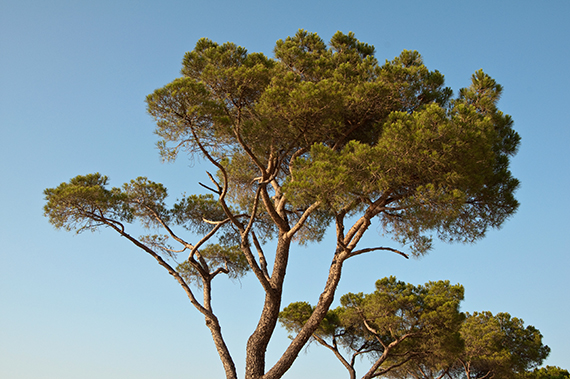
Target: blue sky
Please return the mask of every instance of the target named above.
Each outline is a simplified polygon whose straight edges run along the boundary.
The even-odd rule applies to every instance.
[[[518,196],[521,210],[500,229],[473,245],[437,245],[429,255],[415,261],[384,253],[364,255],[348,263],[338,292],[372,292],[375,280],[389,275],[417,284],[443,279],[466,286],[463,311],[507,312],[538,328],[553,351],[545,364],[570,368],[569,289],[570,245],[569,196],[569,114],[570,3],[566,1],[351,1],[209,1],[59,1],[3,0],[0,4],[0,178],[0,377],[9,379],[146,378],[222,378],[224,373],[201,315],[192,308],[179,286],[149,257],[109,231],[77,235],[53,229],[42,215],[43,191],[79,174],[102,172],[115,186],[141,175],[168,186],[173,201],[180,192],[195,193],[206,168],[203,163],[182,158],[173,164],[160,163],[151,117],[146,114],[144,96],[178,77],[182,58],[202,36],[218,42],[230,41],[271,56],[275,41],[306,28],[327,40],[337,31],[353,31],[360,40],[375,46],[378,59],[391,59],[404,49],[420,51],[428,68],[440,70],[454,91],[469,84],[471,74],[481,67],[505,87],[499,107],[513,117],[523,144],[511,167],[522,183]],[[241,375],[246,341],[256,323],[262,294],[252,277],[236,282],[216,282],[214,303]],[[326,243],[295,249],[286,283],[284,304],[301,299],[315,303],[322,288],[333,245]],[[346,378],[346,371],[330,353],[312,344],[285,377]],[[269,349],[268,364],[276,360],[287,343],[286,333],[279,329]],[[387,244],[386,238],[371,230],[367,244]]]

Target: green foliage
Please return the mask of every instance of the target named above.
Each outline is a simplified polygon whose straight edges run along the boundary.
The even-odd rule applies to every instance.
[[[200,256],[207,261],[210,271],[214,272],[219,269],[225,269],[229,278],[235,279],[245,275],[250,269],[248,263],[240,249],[239,246],[232,246],[228,247],[217,244],[210,244],[200,249]],[[200,276],[194,265],[186,261],[178,265],[177,270],[189,283],[194,283],[200,286]]]
[[[131,221],[133,217],[132,213],[128,207],[124,206],[127,196],[116,188],[109,190],[105,188],[108,182],[108,177],[96,173],[72,178],[69,183],[62,183],[57,188],[47,189],[44,192],[47,202],[44,208],[44,214],[55,227],[78,231],[93,230],[104,224],[107,218],[112,218],[118,221]]]
[[[424,359],[422,365],[432,365],[431,357],[451,357],[461,343],[457,329],[462,317],[458,310],[464,289],[442,281],[415,287],[389,278],[379,281],[375,293],[344,295],[341,307],[329,311],[345,260],[375,250],[398,251],[387,247],[357,248],[362,237],[376,218],[385,233],[418,255],[430,249],[434,235],[445,241],[471,242],[483,237],[489,228],[499,228],[519,207],[514,195],[519,183],[509,171],[509,161],[521,143],[511,118],[496,107],[503,88],[481,70],[473,75],[470,86],[461,90],[455,99],[441,72],[428,70],[418,52],[404,50],[398,57],[380,64],[374,56],[375,47],[359,41],[353,33],[336,32],[328,45],[316,34],[300,30],[293,36],[276,42],[273,59],[228,42],[221,44],[203,38],[183,58],[181,76],[146,97],[147,110],[156,121],[159,150],[164,160],[175,160],[182,152],[202,159],[216,167],[206,194],[185,195],[172,205],[166,204],[167,190],[162,184],[140,177],[118,188],[107,189],[108,178],[99,174],[79,176],[46,191],[45,214],[56,228],[79,231],[110,227],[152,256],[181,284],[193,305],[204,315],[229,378],[238,377],[210,302],[211,280],[222,272],[232,279],[253,271],[267,295],[258,326],[248,343],[247,377],[265,376],[264,355],[275,326],[292,242],[320,242],[331,224],[335,226],[336,246],[325,291],[316,306],[298,302],[282,311],[281,322],[292,333],[301,335],[267,377],[277,378],[285,372],[310,336],[338,352],[339,345],[356,355],[367,354],[382,364],[399,365],[397,357]],[[135,238],[126,233],[126,224],[136,222],[149,229],[161,229],[161,233]],[[187,283],[203,285],[204,303],[197,300]],[[193,244],[178,234],[177,228],[201,235]],[[174,269],[161,256],[176,260],[183,251],[189,255]],[[278,242],[273,256],[266,258],[267,241]],[[532,346],[519,353],[537,361]]]
[[[412,377],[426,379],[441,378],[443,374],[451,379],[510,378],[535,378],[534,373],[539,376],[540,371],[534,368],[541,364],[550,352],[550,348],[542,343],[542,336],[538,330],[532,326],[525,327],[521,319],[511,317],[508,313],[499,313],[494,315],[490,312],[476,312],[472,314],[467,313],[458,330],[464,348],[454,351],[449,351],[430,360],[414,358],[388,375],[394,378]]]
[[[113,227],[124,234],[125,223],[131,223],[136,220],[147,228],[169,227],[172,221],[183,226],[189,230],[199,233],[208,233],[212,228],[211,222],[223,222],[227,217],[216,200],[210,195],[191,195],[180,200],[170,209],[165,202],[167,195],[166,189],[162,184],[153,182],[142,176],[125,184],[120,188],[107,189],[108,178],[97,173],[72,178],[69,183],[63,183],[53,189],[45,189],[47,203],[44,209],[45,214],[56,228],[75,229],[79,232],[86,230],[93,231],[100,227]],[[249,269],[248,263],[239,247],[239,234],[227,224],[218,236],[219,244],[210,244],[201,248],[197,253],[205,262],[205,272],[214,272],[218,269],[225,270],[230,278],[237,278],[246,274]],[[176,252],[169,243],[169,235],[155,235],[140,236],[140,241],[151,250],[163,254],[171,258],[176,258]],[[188,260],[178,266],[178,272],[191,283],[200,284],[196,263]]]
[[[203,234],[208,232],[211,226],[203,221],[207,220],[215,222],[222,221],[227,217],[218,202],[211,194],[205,195],[191,195],[183,198],[174,205],[171,212],[175,222],[189,230],[199,234]]]
[[[318,342],[330,347],[342,346],[348,353],[355,355],[366,354],[372,362],[382,359],[383,367],[379,372],[384,372],[386,367],[397,367],[413,357],[417,360],[436,362],[440,366],[447,362],[447,357],[461,351],[463,344],[459,335],[459,328],[465,316],[459,311],[459,305],[463,298],[464,291],[462,285],[452,285],[447,281],[428,282],[424,285],[414,286],[390,277],[376,281],[376,291],[370,294],[346,294],[341,297],[341,306],[328,312],[315,333]],[[279,315],[279,321],[291,334],[299,332],[314,311],[314,307],[304,301],[287,305]]]
[[[204,38],[184,58],[181,78],[156,91],[147,98],[148,110],[158,121],[159,147],[166,158],[173,158],[182,150],[216,157],[226,174],[231,195],[241,212],[248,211],[255,193],[254,180],[277,180],[277,195],[286,195],[293,220],[315,201],[321,201],[319,227],[304,235],[302,240],[319,240],[337,212],[355,212],[384,197],[387,204],[378,215],[385,231],[402,243],[410,243],[413,252],[422,253],[429,249],[432,232],[444,240],[470,242],[482,237],[489,227],[499,227],[518,207],[513,195],[519,183],[508,171],[509,157],[515,154],[520,138],[512,128],[512,120],[496,108],[503,88],[481,70],[474,74],[471,86],[462,90],[454,101],[441,73],[426,68],[419,53],[409,50],[381,66],[374,57],[374,47],[357,40],[353,34],[335,33],[328,48],[318,35],[301,30],[295,36],[277,41],[273,60],[230,43],[220,45]]]
[[[533,379],[566,379],[570,378],[570,374],[569,371],[555,366],[545,366],[547,367],[537,368],[530,372],[528,372],[518,376],[518,378]]]
[[[511,317],[508,313],[499,313],[494,315],[490,312],[476,312],[468,315],[461,329],[461,335],[465,343],[464,353],[460,356],[460,360],[469,364],[471,368],[471,377],[479,377],[491,373],[496,376],[508,378],[516,374],[521,374],[529,371],[540,365],[550,352],[550,348],[542,344],[542,335],[535,327],[531,326],[524,327],[523,320]]]
[[[346,352],[353,355],[352,367],[356,356],[364,354],[374,363],[382,360],[371,376],[384,375],[393,378],[410,377],[428,379],[437,378],[444,374],[451,378],[509,378],[528,379],[569,378],[568,371],[553,367],[537,369],[550,352],[549,346],[543,345],[541,333],[533,326],[524,326],[523,320],[512,317],[507,313],[476,312],[464,314],[458,310],[465,291],[461,285],[452,285],[447,281],[429,282],[422,286],[415,286],[389,277],[376,281],[376,291],[370,294],[349,293],[341,297],[341,306],[329,311],[314,335],[315,340],[339,354],[337,346],[343,347]],[[292,334],[298,333],[314,311],[314,307],[305,302],[296,302],[285,307],[279,316],[280,323]]]

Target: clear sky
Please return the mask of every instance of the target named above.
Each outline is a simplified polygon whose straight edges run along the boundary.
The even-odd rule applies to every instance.
[[[520,211],[501,228],[474,245],[437,245],[430,254],[416,261],[381,252],[359,257],[348,263],[338,292],[373,292],[374,280],[390,275],[414,284],[443,279],[466,286],[463,311],[507,312],[538,328],[553,351],[545,364],[570,368],[570,329],[567,322],[570,311],[570,233],[569,160],[570,2],[566,1],[292,1],[125,1],[1,0],[0,5],[0,129],[0,379],[30,379],[223,378],[223,371],[202,317],[189,303],[182,290],[155,261],[110,231],[76,234],[54,230],[42,215],[43,191],[79,174],[98,172],[108,175],[115,186],[141,175],[168,186],[173,201],[179,193],[201,191],[196,183],[204,177],[204,164],[183,158],[173,164],[162,164],[154,144],[153,121],[145,112],[144,96],[178,77],[182,58],[202,36],[221,43],[230,41],[271,56],[275,41],[305,28],[327,40],[337,31],[353,31],[360,40],[375,46],[379,60],[392,59],[404,49],[420,51],[429,69],[439,69],[455,91],[469,84],[471,74],[481,67],[506,88],[498,107],[513,117],[523,144],[511,167],[523,184],[518,192]],[[256,324],[262,294],[252,277],[236,282],[217,282],[214,302],[241,376],[246,340]],[[287,279],[284,303],[300,300],[316,303],[331,257],[331,242],[295,249]],[[300,357],[285,378],[346,378],[346,371],[332,354],[313,344]],[[268,363],[274,362],[287,344],[286,332],[279,330],[269,348]],[[372,229],[368,245],[388,242]]]

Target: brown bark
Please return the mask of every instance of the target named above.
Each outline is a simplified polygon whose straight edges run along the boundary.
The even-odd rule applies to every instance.
[[[268,345],[276,326],[281,305],[283,283],[287,267],[291,240],[283,232],[279,237],[276,252],[276,257],[270,283],[271,285],[271,290],[266,292],[264,306],[257,327],[248,340],[246,350],[246,379],[257,379],[262,378],[265,372],[265,356]]]
[[[126,238],[135,245],[152,256],[162,266],[178,281],[186,293],[190,301],[195,307],[199,311],[203,314],[205,318],[206,326],[210,329],[214,343],[225,371],[227,379],[237,379],[237,375],[236,368],[228,348],[223,338],[221,331],[221,327],[217,318],[212,311],[211,305],[210,282],[211,278],[204,280],[204,305],[200,304],[187,284],[177,271],[171,266],[159,255],[138,240],[127,233],[120,227],[107,220],[105,223],[117,231],[121,235]]]
[[[306,344],[311,336],[316,330],[328,311],[334,299],[335,292],[341,277],[342,267],[343,263],[347,256],[343,249],[338,248],[330,268],[327,282],[313,313],[299,333],[294,339],[278,361],[262,378],[265,379],[276,379],[281,378],[286,371],[290,368],[301,350]],[[255,377],[247,378],[248,379],[254,379]]]

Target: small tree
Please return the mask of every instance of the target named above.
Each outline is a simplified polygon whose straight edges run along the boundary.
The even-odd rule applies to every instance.
[[[511,317],[508,313],[499,313],[494,315],[490,312],[476,312],[468,315],[461,329],[461,335],[465,342],[464,353],[460,355],[455,366],[455,370],[468,379],[501,378],[514,378],[518,374],[526,373],[540,365],[550,352],[550,348],[542,344],[542,336],[538,329],[532,326],[524,327],[523,320]]]
[[[532,326],[525,327],[523,320],[511,317],[508,313],[499,313],[494,315],[490,312],[476,312],[472,314],[467,313],[465,319],[461,324],[459,330],[463,344],[463,348],[443,355],[443,359],[437,359],[431,362],[413,357],[395,372],[390,372],[389,376],[393,378],[438,379],[446,377],[450,379],[499,379],[532,378],[539,377],[543,371],[531,371],[544,362],[551,349],[542,343],[542,336],[538,329]]]
[[[383,376],[395,379],[409,378],[418,379],[489,379],[496,378],[529,379],[552,378],[564,379],[568,372],[555,367],[536,369],[549,354],[550,348],[542,343],[542,334],[533,326],[524,326],[523,320],[511,317],[508,313],[477,312],[465,315],[458,310],[464,291],[461,285],[452,285],[447,281],[430,282],[422,286],[415,286],[390,277],[376,281],[376,291],[370,294],[347,294],[341,297],[341,306],[329,311],[313,335],[313,340],[331,350],[348,371],[350,379],[357,379],[355,365],[356,357],[367,357],[372,365],[361,378],[366,379]],[[288,305],[280,314],[279,322],[292,334],[301,330],[315,308],[304,301]],[[343,351],[351,357],[345,358]]]
[[[447,281],[430,282],[422,286],[416,286],[402,282],[390,277],[376,281],[376,292],[369,294],[355,294],[349,293],[341,297],[341,306],[329,311],[313,335],[314,340],[331,350],[348,371],[351,379],[357,379],[355,365],[358,356],[367,356],[372,363],[370,368],[361,379],[368,379],[384,375],[412,360],[431,362],[434,367],[442,367],[453,362],[453,358],[461,351],[462,347],[459,330],[464,317],[459,311],[459,305],[463,298],[464,288],[460,285],[452,285]],[[291,333],[299,333],[315,308],[304,302],[290,304],[280,314],[280,322]],[[346,351],[350,356],[349,360],[344,356],[342,350]]]
[[[569,371],[555,366],[546,366],[546,367],[534,369],[532,372],[528,372],[521,375],[517,378],[532,379],[570,379],[570,375]]]
[[[205,186],[209,194],[185,196],[172,206],[166,205],[167,188],[141,177],[119,188],[107,189],[107,177],[97,174],[79,176],[46,192],[45,213],[55,227],[81,231],[109,227],[155,258],[180,284],[195,307],[203,314],[228,378],[238,377],[211,302],[211,282],[222,275],[237,276],[252,271],[266,294],[259,321],[246,344],[246,379],[279,378],[287,371],[329,311],[346,260],[365,253],[381,250],[400,252],[396,249],[382,246],[359,247],[359,242],[375,218],[387,233],[417,256],[429,250],[432,233],[446,241],[473,241],[483,237],[489,228],[498,228],[519,206],[513,194],[519,183],[509,172],[509,159],[517,150],[520,138],[512,128],[512,119],[497,109],[502,87],[482,71],[474,73],[470,87],[461,90],[453,101],[441,73],[426,69],[418,52],[404,51],[399,57],[380,65],[373,55],[375,48],[356,39],[353,34],[335,33],[328,47],[317,35],[300,30],[294,37],[277,41],[274,60],[229,43],[220,45],[204,38],[183,59],[182,76],[147,97],[148,111],[156,119],[161,155],[171,161],[181,153],[201,156],[218,171]],[[325,287],[309,319],[274,366],[266,369],[265,353],[277,323],[289,255],[293,242],[321,241],[328,226],[334,226],[336,243]],[[128,235],[127,224],[136,221],[162,232],[139,238]],[[188,254],[179,267],[168,264],[168,256]],[[176,225],[201,235],[195,242],[183,236]],[[203,292],[202,301],[196,297],[191,283],[199,283]],[[269,253],[264,242],[276,240],[275,252]]]

